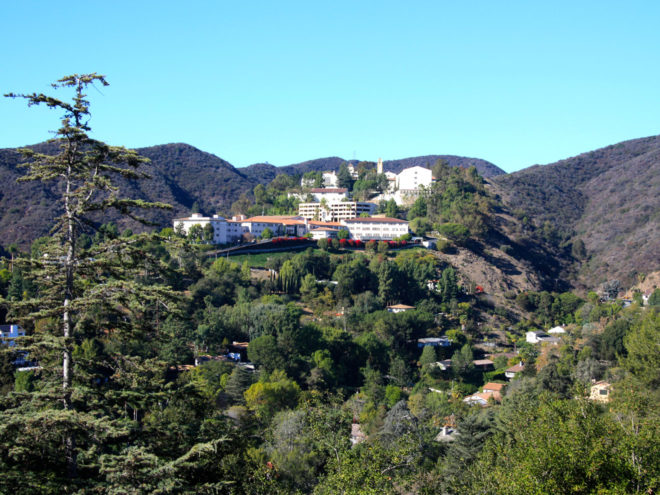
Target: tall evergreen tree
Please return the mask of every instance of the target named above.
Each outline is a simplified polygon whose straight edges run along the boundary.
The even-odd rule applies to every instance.
[[[102,402],[107,390],[94,393],[92,389],[101,379],[88,381],[85,366],[89,361],[108,359],[104,379],[109,381],[113,371],[119,373],[122,365],[145,367],[129,356],[115,357],[112,365],[107,350],[97,349],[93,359],[74,360],[74,352],[85,340],[113,332],[132,337],[147,326],[149,312],[171,300],[173,294],[156,275],[160,268],[158,261],[146,256],[145,237],[110,239],[85,249],[78,242],[85,230],[95,230],[90,215],[112,209],[140,221],[132,211],[136,208],[168,207],[162,204],[122,198],[113,178],[136,179],[148,177],[137,168],[148,161],[133,151],[109,145],[91,138],[89,102],[85,93],[87,87],[95,84],[108,85],[104,76],[94,73],[66,76],[52,85],[56,89],[73,89],[74,95],[70,101],[43,94],[6,94],[11,98],[25,98],[29,106],[43,105],[63,112],[62,123],[52,142],[59,144],[59,153],[50,155],[23,148],[27,173],[18,181],[39,181],[52,184],[61,194],[62,215],[57,218],[50,243],[42,247],[42,255],[39,259],[20,258],[15,261],[23,267],[24,277],[39,284],[39,296],[13,302],[10,306],[10,318],[21,320],[30,329],[38,322],[43,330],[33,336],[30,351],[42,365],[40,391],[11,404],[12,396],[2,408],[3,423],[12,426],[1,432],[2,449],[6,448],[7,435],[15,435],[13,442],[27,446],[20,455],[3,457],[8,460],[4,468],[18,473],[34,462],[27,447],[33,441],[40,447],[32,453],[45,458],[35,465],[43,470],[52,469],[48,479],[52,480],[65,471],[70,484],[79,476],[80,439],[88,445],[100,439],[124,434],[108,415],[114,406]],[[62,456],[54,446],[61,441],[64,448],[64,466],[58,466]],[[88,470],[91,459],[84,454],[84,469]],[[126,408],[130,401],[119,391]]]

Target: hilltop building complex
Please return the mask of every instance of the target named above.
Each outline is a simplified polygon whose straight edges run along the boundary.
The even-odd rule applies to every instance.
[[[238,242],[245,239],[249,233],[252,237],[260,237],[268,227],[274,236],[293,236],[300,237],[309,233],[315,239],[336,237],[338,230],[347,230],[351,239],[360,240],[392,240],[408,233],[408,221],[391,218],[361,218],[343,219],[339,221],[322,221],[305,218],[301,216],[257,216],[249,218],[234,217],[230,221],[218,215],[206,217],[196,213],[188,217],[173,219],[174,230],[189,234],[193,225],[198,225],[202,228],[209,224],[213,229],[212,244],[229,244]]]

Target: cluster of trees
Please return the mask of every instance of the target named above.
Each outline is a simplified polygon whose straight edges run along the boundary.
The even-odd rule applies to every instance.
[[[423,235],[431,231],[436,231],[458,244],[464,244],[469,237],[482,238],[487,234],[491,226],[493,207],[497,202],[485,189],[483,179],[478,174],[475,167],[465,169],[458,167],[451,167],[445,160],[437,160],[432,169],[435,180],[427,194],[421,195],[413,204],[408,211],[408,218],[411,222],[410,227],[412,231],[419,235]]]
[[[546,291],[538,292],[529,291],[520,293],[516,297],[516,302],[520,308],[524,311],[532,313],[534,318],[539,324],[547,327],[562,324],[569,324],[575,322],[575,311],[585,302],[580,298],[571,292],[559,293],[551,293]]]
[[[233,203],[230,210],[235,214],[242,214],[247,216],[268,215],[282,215],[297,214],[300,200],[294,196],[289,197],[288,192],[299,189],[299,176],[293,176],[285,174],[279,174],[266,186],[260,184],[256,185],[253,190],[251,196],[245,193],[241,194],[238,200]]]

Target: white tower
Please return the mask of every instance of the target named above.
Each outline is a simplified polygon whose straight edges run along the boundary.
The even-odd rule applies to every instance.
[[[379,174],[383,174],[383,163],[382,158],[380,158],[378,159],[377,168],[377,173]]]

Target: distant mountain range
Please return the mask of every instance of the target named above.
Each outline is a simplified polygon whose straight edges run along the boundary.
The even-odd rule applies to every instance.
[[[277,167],[269,164],[261,163],[238,169],[239,172],[264,184],[270,182],[278,173],[295,174],[302,174],[312,171],[338,171],[342,163],[358,164],[359,160],[348,160],[338,157],[326,157],[290,165]],[[494,177],[505,173],[502,169],[485,160],[451,155],[429,155],[395,160],[383,160],[383,170],[398,173],[404,169],[415,166],[430,167],[439,159],[445,160],[452,166],[468,168],[473,165],[481,175],[486,178]]]
[[[481,175],[487,178],[510,210],[523,212],[539,226],[547,221],[567,235],[569,240],[583,239],[589,256],[578,264],[580,280],[586,285],[614,277],[629,281],[642,272],[660,269],[660,233],[658,229],[660,206],[660,136],[624,142],[548,165],[531,167],[509,175],[486,160],[448,155],[432,155],[384,161],[384,170],[396,172],[415,165],[430,166],[439,159],[446,159],[450,165],[464,167],[475,166]],[[152,178],[147,180],[121,184],[122,192],[129,197],[169,203],[174,207],[171,211],[148,212],[147,217],[160,226],[169,226],[173,217],[188,214],[195,202],[204,213],[230,214],[231,204],[243,193],[249,193],[255,185],[269,183],[278,173],[301,174],[310,171],[338,170],[344,159],[339,157],[322,158],[280,167],[264,163],[238,168],[218,157],[181,142],[138,149],[140,154],[150,159],[152,163],[144,169]],[[4,187],[0,192],[0,233],[3,247],[15,241],[25,247],[35,238],[47,234],[58,211],[56,191],[40,183],[15,183],[21,172],[18,166],[22,157],[13,149],[1,149],[0,154],[0,180]],[[42,152],[55,153],[58,146],[52,143],[41,143],[32,147]],[[116,220],[121,228],[141,228],[128,221],[111,215],[102,220]]]

